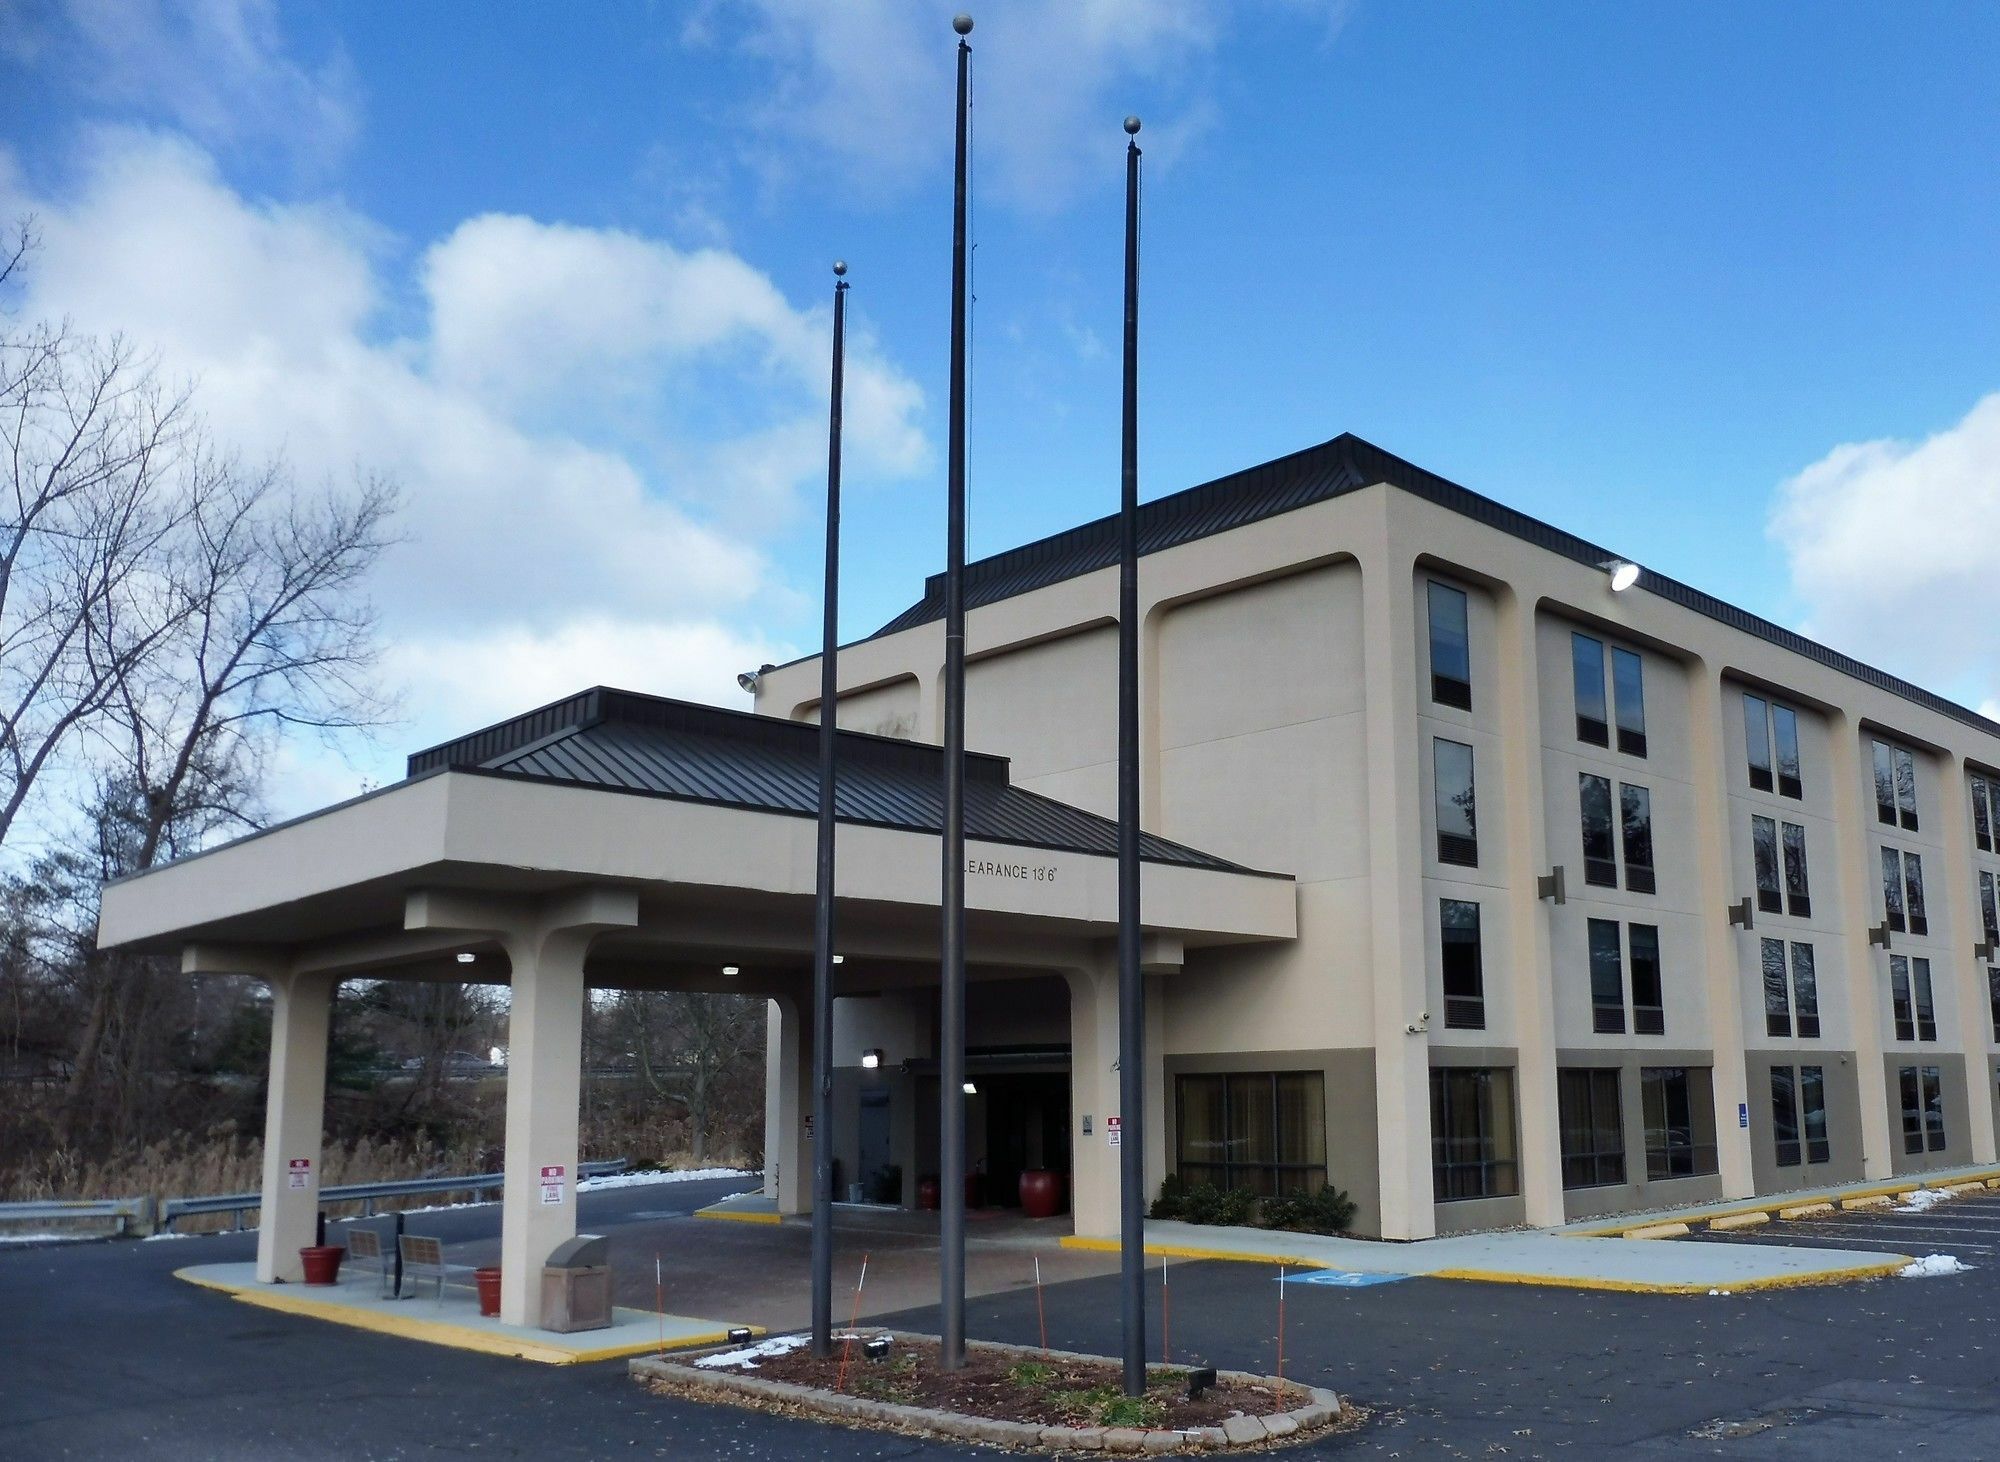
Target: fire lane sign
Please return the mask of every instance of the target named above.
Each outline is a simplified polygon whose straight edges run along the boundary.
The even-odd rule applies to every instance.
[[[545,1205],[558,1205],[563,1202],[566,1184],[566,1168],[562,1165],[541,1166],[540,1177],[541,1203]]]
[[[1122,1136],[1122,1117],[1118,1115],[1110,1115],[1105,1118],[1105,1129],[1108,1147],[1117,1148],[1121,1146]]]
[[[290,1190],[301,1191],[308,1189],[311,1181],[312,1160],[308,1158],[295,1158],[288,1161],[288,1186]]]

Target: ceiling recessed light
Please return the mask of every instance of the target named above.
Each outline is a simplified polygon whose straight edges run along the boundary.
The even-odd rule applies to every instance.
[[[735,965],[724,965],[721,971],[724,976],[729,977],[736,977],[739,973],[739,967]]]
[[[465,952],[459,952],[456,957],[458,963],[463,964],[469,964],[475,962],[477,956],[472,952],[467,951]]]

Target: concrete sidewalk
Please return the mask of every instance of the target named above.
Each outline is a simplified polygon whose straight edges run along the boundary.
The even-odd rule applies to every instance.
[[[1784,1246],[1767,1247],[1678,1244],[1547,1230],[1467,1234],[1405,1243],[1243,1228],[1201,1226],[1174,1221],[1147,1221],[1145,1228],[1147,1254],[1191,1259],[1232,1260],[1347,1272],[1662,1294],[1706,1294],[1712,1291],[1744,1291],[1885,1277],[1912,1262],[1907,1255]],[[1062,1240],[1066,1247],[1115,1252],[1118,1240],[1073,1237]]]

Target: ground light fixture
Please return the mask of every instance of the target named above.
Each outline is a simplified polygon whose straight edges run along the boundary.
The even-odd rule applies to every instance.
[[[881,1068],[883,1057],[883,1051],[878,1048],[872,1048],[863,1052],[861,1060],[862,1069],[875,1070]]]
[[[1613,592],[1622,592],[1634,586],[1640,577],[1640,567],[1632,562],[1619,559],[1612,559],[1599,566],[1608,574],[1610,587]]]

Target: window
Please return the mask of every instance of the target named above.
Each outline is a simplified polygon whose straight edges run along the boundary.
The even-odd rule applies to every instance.
[[[1789,1038],[1793,1031],[1784,942],[1778,939],[1766,938],[1761,940],[1761,972],[1767,1036]]]
[[[1434,740],[1435,804],[1439,863],[1464,866],[1478,866],[1473,749],[1467,745],[1439,738]]]
[[[1558,1071],[1558,1095],[1563,1187],[1567,1189],[1623,1184],[1626,1171],[1619,1085],[1620,1073],[1615,1069],[1572,1068]]]
[[[1252,1192],[1258,1195],[1317,1192],[1326,1182],[1324,1075],[1318,1071],[1183,1075],[1176,1078],[1177,1170],[1184,1181]]]
[[[1709,1068],[1641,1068],[1641,1088],[1648,1180],[1712,1174],[1716,1171],[1716,1152]]]
[[[1798,732],[1798,718],[1796,712],[1782,705],[1774,705],[1772,709],[1777,748],[1778,788],[1780,795],[1795,799],[1803,799],[1802,770]]]
[[[1991,852],[1995,848],[1994,838],[1995,822],[1993,804],[1994,784],[1982,775],[1974,773],[1971,777],[1972,808],[1975,839],[1979,850]]]
[[[1795,942],[1791,944],[1792,963],[1791,968],[1798,1037],[1816,1039],[1821,1033],[1817,996],[1814,947],[1809,943]]]
[[[1934,1041],[1938,1039],[1930,964],[1929,959],[1890,955],[1892,1011],[1896,1039],[1904,1041]]]
[[[1430,1075],[1434,1200],[1439,1202],[1512,1195],[1519,1191],[1514,1127],[1513,1072],[1505,1068],[1432,1068]]]
[[[1620,784],[1623,853],[1625,861],[1625,886],[1629,891],[1650,894],[1656,892],[1649,788]]]
[[[1896,849],[1883,847],[1881,853],[1885,922],[1893,932],[1906,932],[1906,926],[1904,911],[1900,856]]]
[[[1654,925],[1630,924],[1628,928],[1633,1009],[1633,1029],[1636,1034],[1664,1034],[1663,990],[1660,965],[1658,931]]]
[[[1918,830],[1919,824],[1916,801],[1916,778],[1914,754],[1908,749],[1877,740],[1873,744],[1873,765],[1879,822],[1911,831]]]
[[[1610,746],[1605,690],[1604,646],[1600,641],[1580,633],[1572,632],[1573,676],[1577,737],[1581,741],[1600,746]]]
[[[1909,931],[1912,935],[1922,936],[1927,934],[1927,918],[1923,885],[1921,858],[1917,853],[1905,851],[1902,855],[1902,861],[1907,899],[1907,911]]]
[[[1759,910],[1778,914],[1784,910],[1780,879],[1777,825],[1773,818],[1753,815],[1752,820],[1754,862]]]
[[[1800,1165],[1802,1157],[1799,1129],[1795,1070],[1789,1067],[1773,1067],[1770,1071],[1774,1142],[1777,1167],[1795,1167]]]
[[[1898,1071],[1904,1143],[1906,1154],[1941,1151],[1947,1146],[1942,1105],[1941,1068],[1937,1066],[1903,1066]]]
[[[2000,1042],[2000,967],[1988,966],[1986,972],[1989,991],[1989,1006],[1995,1042]]]
[[[1466,710],[1472,709],[1469,657],[1468,604],[1466,593],[1432,579],[1427,584],[1430,663],[1433,702]]]
[[[1448,1029],[1485,1029],[1479,903],[1445,898],[1440,905],[1440,916],[1445,1024]]]
[[[1616,888],[1618,881],[1611,811],[1611,783],[1607,777],[1585,773],[1580,775],[1580,793],[1582,840],[1586,884]]]
[[[1772,1067],[1771,1086],[1775,1156],[1777,1167],[1799,1166],[1802,1161],[1815,1164],[1830,1162],[1830,1145],[1826,1124],[1824,1071],[1821,1066]]]
[[[1787,912],[1794,917],[1809,918],[1811,911],[1808,869],[1804,826],[1788,823],[1781,824]]]
[[[1979,877],[1981,912],[1985,942],[1991,946],[2000,947],[2000,908],[1996,908],[1996,887],[1993,872],[1981,870]]]
[[[1745,730],[1749,785],[1754,789],[1767,792],[1774,790],[1770,744],[1769,707],[1766,701],[1746,692],[1743,696]]]
[[[1592,919],[1588,921],[1588,939],[1593,1017],[1593,1031],[1600,1034],[1623,1033],[1626,1028],[1619,925],[1616,921]]]
[[[1642,758],[1647,755],[1642,659],[1636,652],[1615,647],[1612,652],[1614,697],[1618,732],[1618,750]]]

